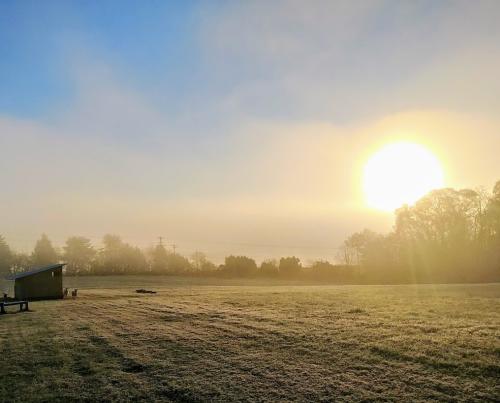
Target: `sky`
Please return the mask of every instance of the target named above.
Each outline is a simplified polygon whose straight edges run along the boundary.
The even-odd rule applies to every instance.
[[[184,255],[200,250],[219,263],[227,254],[246,254],[258,259],[296,254],[306,262],[316,259],[335,259],[337,248],[350,233],[366,228],[386,233],[393,226],[393,214],[368,208],[362,194],[362,167],[377,149],[392,142],[409,141],[424,145],[443,163],[446,187],[491,187],[500,177],[500,1],[375,1],[139,1],[1,1],[0,11],[0,232],[14,249],[29,251],[43,231],[59,246],[70,235],[84,235],[98,245],[104,233],[120,234],[125,241],[143,247],[153,245],[161,235]]]

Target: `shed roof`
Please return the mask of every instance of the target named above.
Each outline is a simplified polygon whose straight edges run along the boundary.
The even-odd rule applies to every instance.
[[[37,274],[42,272],[51,271],[56,269],[61,268],[67,264],[65,263],[57,263],[59,264],[54,264],[38,267],[34,267],[27,271],[14,274],[14,275],[8,277],[9,280],[14,280],[26,277]]]

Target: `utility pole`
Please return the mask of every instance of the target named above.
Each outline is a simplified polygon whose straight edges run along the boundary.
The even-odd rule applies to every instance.
[[[159,241],[159,246],[163,246],[163,237],[161,236],[158,237]]]
[[[177,246],[176,244],[172,244],[173,252],[174,256],[176,254],[176,250]]]

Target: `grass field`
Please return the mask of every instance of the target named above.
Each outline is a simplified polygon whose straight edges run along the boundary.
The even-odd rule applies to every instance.
[[[341,286],[241,285],[227,282],[216,286],[213,281],[147,277],[66,278],[67,285],[81,288],[77,300],[36,302],[31,305],[32,312],[0,315],[0,398],[1,402],[135,400],[188,402],[201,401],[424,401],[496,401],[500,395],[500,285]],[[157,295],[140,295],[133,292],[138,287],[155,288]]]

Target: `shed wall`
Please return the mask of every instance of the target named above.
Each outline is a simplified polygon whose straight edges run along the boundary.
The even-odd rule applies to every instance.
[[[53,299],[63,298],[62,272],[62,268],[58,268],[53,270],[39,273],[15,280],[15,298],[19,300]]]

